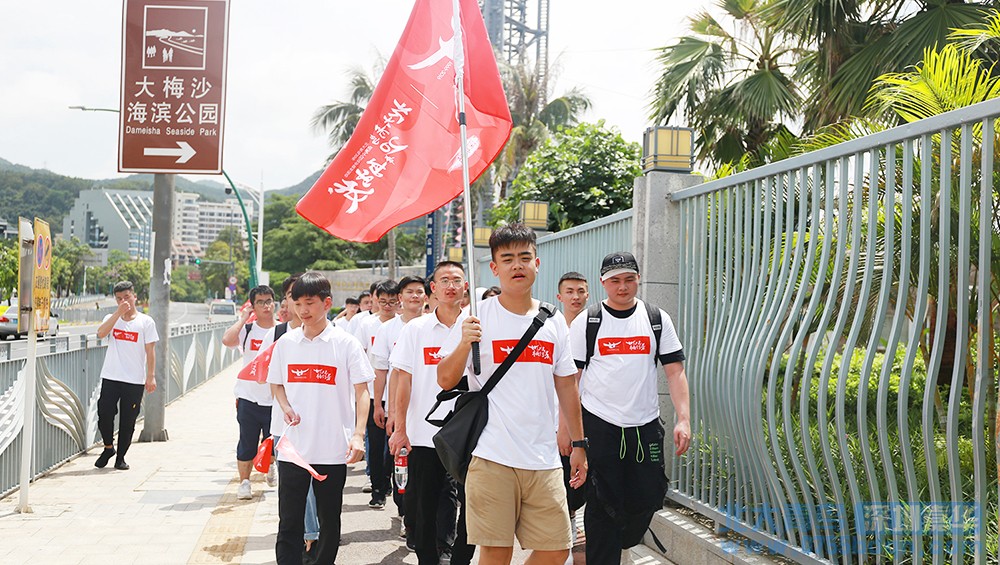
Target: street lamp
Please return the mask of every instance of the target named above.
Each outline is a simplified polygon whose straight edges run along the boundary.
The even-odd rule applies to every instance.
[[[546,230],[548,225],[549,202],[545,201],[521,201],[519,211],[519,220],[524,223],[527,227],[538,230]]]
[[[661,126],[654,126],[646,129],[643,136],[642,167],[643,172],[658,171],[664,171],[690,173],[693,167],[693,130],[689,128]]]

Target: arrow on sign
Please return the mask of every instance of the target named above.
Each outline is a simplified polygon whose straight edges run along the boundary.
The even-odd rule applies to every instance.
[[[155,156],[178,157],[176,163],[185,163],[197,153],[187,142],[181,141],[177,141],[178,148],[154,148],[148,147],[144,148],[144,156]]]

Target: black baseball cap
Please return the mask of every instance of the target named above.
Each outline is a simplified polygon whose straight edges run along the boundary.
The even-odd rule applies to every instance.
[[[600,274],[600,278],[602,282],[613,276],[626,273],[632,273],[639,274],[639,270],[637,262],[633,254],[629,252],[613,252],[603,258]]]

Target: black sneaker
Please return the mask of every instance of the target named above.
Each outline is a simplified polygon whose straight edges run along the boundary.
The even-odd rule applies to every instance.
[[[104,449],[94,464],[96,468],[102,468],[106,467],[111,457],[115,455],[116,451],[112,448],[104,448]]]
[[[377,496],[373,496],[371,500],[368,505],[371,509],[383,510],[385,506],[386,502],[384,497]]]
[[[120,459],[115,462],[114,468],[120,470],[129,470],[130,466],[123,460]]]

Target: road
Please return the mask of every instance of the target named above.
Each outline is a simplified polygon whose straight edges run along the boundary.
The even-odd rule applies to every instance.
[[[188,303],[170,302],[170,325],[195,324],[207,322],[208,306],[203,303]],[[60,325],[58,337],[70,336],[70,348],[75,348],[79,342],[74,336],[95,334],[99,324],[95,323],[74,325]],[[27,339],[21,339],[11,343],[11,359],[20,359],[26,357],[27,345]],[[47,338],[39,340],[39,348],[47,348]]]

